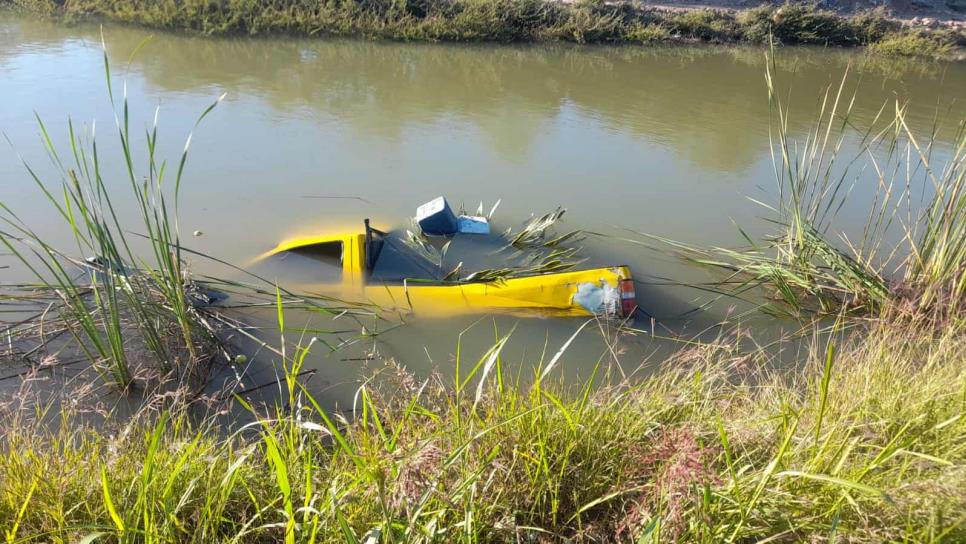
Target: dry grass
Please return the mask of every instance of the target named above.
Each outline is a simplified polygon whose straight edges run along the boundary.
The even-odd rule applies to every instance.
[[[532,385],[518,383],[495,362],[502,340],[450,385],[432,377],[423,383],[404,373],[360,388],[355,413],[341,415],[324,410],[299,386],[289,389],[288,409],[261,413],[259,423],[222,438],[209,423],[193,421],[181,412],[144,413],[133,421],[110,421],[96,430],[76,421],[52,428],[36,422],[30,411],[5,414],[2,438],[6,453],[0,460],[0,522],[19,539],[74,541],[95,533],[108,540],[212,541],[417,542],[507,542],[533,538],[549,542],[752,541],[768,538],[803,540],[954,542],[965,538],[966,428],[962,387],[966,380],[966,346],[963,322],[954,320],[938,331],[907,315],[901,325],[887,318],[851,340],[837,333],[829,343],[816,339],[800,370],[783,376],[764,371],[767,355],[730,336],[670,357],[662,372],[637,384],[608,379],[603,369],[583,387],[564,387],[545,376],[549,362],[535,367]],[[285,364],[290,377],[300,366]]]

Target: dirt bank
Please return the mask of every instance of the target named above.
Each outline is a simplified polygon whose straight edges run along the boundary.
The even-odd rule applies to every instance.
[[[846,16],[881,7],[896,19],[912,24],[934,27],[943,26],[959,26],[966,23],[966,0],[886,0],[881,2],[856,0],[828,0],[814,3],[819,7]],[[652,9],[675,11],[698,10],[703,9],[726,10],[732,12],[755,8],[768,3],[757,0],[663,0],[657,3],[641,3]],[[784,2],[770,2],[775,5],[780,5]]]

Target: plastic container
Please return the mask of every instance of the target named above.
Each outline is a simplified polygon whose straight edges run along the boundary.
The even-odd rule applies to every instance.
[[[425,235],[451,235],[457,233],[459,229],[459,223],[457,217],[453,212],[445,198],[440,196],[418,207],[416,213],[416,220]]]
[[[460,215],[458,218],[458,232],[462,234],[489,234],[490,228],[487,218],[480,216],[472,216]]]

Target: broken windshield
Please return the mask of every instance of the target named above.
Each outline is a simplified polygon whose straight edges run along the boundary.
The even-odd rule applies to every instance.
[[[416,253],[395,233],[388,233],[383,240],[381,249],[375,257],[370,277],[370,282],[401,282],[407,279],[438,280],[442,279],[440,268]]]

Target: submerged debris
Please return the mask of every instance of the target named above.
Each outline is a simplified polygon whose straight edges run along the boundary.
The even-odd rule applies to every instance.
[[[537,247],[555,247],[568,240],[577,241],[582,235],[582,231],[574,230],[556,238],[548,239],[549,234],[554,226],[565,215],[566,209],[558,206],[556,210],[541,216],[532,218],[527,222],[519,233],[511,237],[511,232],[507,232],[512,247],[522,250],[531,249]]]
[[[440,196],[418,207],[416,211],[415,221],[422,233],[426,235],[440,236],[456,234],[459,230],[459,223],[455,213],[452,210],[445,197]]]
[[[554,228],[566,212],[565,208],[559,207],[547,214],[532,217],[515,236],[510,228],[500,237],[508,242],[500,251],[511,249],[514,253],[507,266],[481,269],[464,274],[464,262],[460,262],[446,273],[442,273],[445,258],[452,240],[448,241],[438,248],[430,239],[424,228],[428,224],[435,232],[440,223],[448,223],[448,216],[452,213],[444,197],[440,197],[420,207],[410,229],[405,231],[403,242],[418,255],[438,269],[442,280],[449,282],[502,282],[508,278],[568,271],[587,260],[578,256],[580,248],[567,245],[581,240],[585,233],[579,229],[557,236]],[[502,201],[498,200],[487,215],[483,216],[483,202],[479,205],[476,216],[460,215],[457,219],[459,226],[454,234],[468,232],[489,234],[489,220]]]

